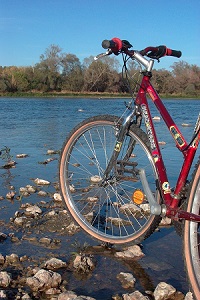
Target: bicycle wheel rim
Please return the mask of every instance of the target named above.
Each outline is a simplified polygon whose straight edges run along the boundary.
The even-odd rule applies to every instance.
[[[128,225],[119,224],[112,225],[108,224],[108,217],[105,217],[105,211],[110,209],[110,213],[109,218],[112,214],[119,215],[119,208],[114,207],[114,200],[110,201],[111,197],[107,196],[112,192],[118,200],[120,202],[125,204],[125,200],[118,193],[117,189],[121,189],[121,193],[128,195],[127,189],[137,189],[132,186],[128,186],[127,181],[123,182],[126,186],[126,192],[124,187],[122,187],[122,182],[115,186],[108,186],[107,189],[96,186],[96,191],[93,185],[93,195],[95,195],[104,202],[98,209],[101,211],[101,215],[95,216],[96,220],[93,219],[93,224],[92,226],[85,214],[76,203],[81,200],[76,200],[76,192],[70,192],[71,186],[75,181],[81,180],[81,178],[75,180],[74,174],[77,171],[71,166],[76,164],[77,169],[79,164],[82,166],[82,170],[87,170],[88,174],[96,175],[96,173],[91,173],[91,167],[89,173],[87,164],[87,168],[80,159],[75,159],[73,162],[74,151],[79,151],[76,143],[78,142],[82,148],[83,141],[79,140],[84,136],[84,140],[87,140],[86,135],[90,136],[91,141],[91,136],[95,136],[99,141],[99,146],[101,143],[101,152],[104,148],[104,165],[98,165],[98,161],[95,157],[95,166],[98,171],[100,176],[102,175],[116,142],[116,128],[112,122],[103,120],[102,121],[98,120],[97,122],[92,122],[78,129],[69,139],[63,152],[61,159],[61,165],[62,171],[59,173],[65,176],[60,176],[61,186],[61,190],[65,190],[63,196],[68,208],[75,219],[83,229],[96,238],[109,243],[119,243],[117,244],[128,242],[144,234],[149,227],[155,217],[150,215],[147,218],[144,212],[142,212],[140,218],[144,219],[139,221],[135,218],[135,222],[138,227],[135,231],[133,228],[127,230]],[[151,170],[151,176],[153,173],[153,180],[155,185],[156,172],[154,162],[146,145],[133,133],[131,133],[138,143],[136,147],[139,147],[139,152],[143,148],[144,155],[140,159],[146,159]],[[107,138],[105,143],[105,135],[107,130],[113,133]],[[82,190],[87,189],[87,185],[80,184]],[[127,224],[130,219],[126,212],[126,216]],[[93,209],[90,211],[97,209],[94,204]],[[116,235],[116,226],[119,232]],[[91,192],[87,192],[87,198]],[[97,157],[100,154],[94,153]],[[88,177],[85,181],[90,181]],[[130,233],[132,229],[135,233]],[[108,145],[110,143],[109,150],[108,152]],[[84,203],[85,207],[89,204]],[[90,154],[87,154],[87,160]],[[69,180],[70,176],[73,180]],[[79,188],[76,190],[80,192]],[[102,213],[104,209],[104,216]],[[94,225],[95,222],[99,224]],[[108,226],[112,227],[110,230]],[[89,165],[89,159],[87,163]],[[85,154],[81,156],[86,156]],[[107,148],[105,149],[106,144]]]
[[[185,259],[188,276],[190,283],[196,299],[200,299],[200,227],[198,223],[190,221],[185,221],[184,239]],[[199,170],[195,177],[191,190],[187,211],[196,214],[200,214],[200,205],[199,201],[200,197],[200,182],[198,174],[200,169]]]

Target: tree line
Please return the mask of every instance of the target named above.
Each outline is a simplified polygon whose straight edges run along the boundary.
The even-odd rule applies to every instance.
[[[78,93],[82,92],[103,93],[128,93],[128,88],[127,83],[122,80],[121,72],[119,70],[120,63],[117,57],[106,57],[102,60],[94,61],[94,57],[85,58],[82,63],[76,55],[69,53],[63,53],[61,48],[56,45],[50,45],[40,57],[40,61],[33,66],[21,67],[12,66],[4,67],[0,67],[0,94],[17,93],[43,93],[60,92],[64,93],[71,92]],[[184,61],[180,61],[174,63],[171,67],[171,71],[164,69],[154,70],[152,81],[158,93],[168,95],[189,96],[196,97],[200,96],[200,67],[196,65],[191,65]],[[128,63],[129,75],[137,78],[138,70],[133,60]]]

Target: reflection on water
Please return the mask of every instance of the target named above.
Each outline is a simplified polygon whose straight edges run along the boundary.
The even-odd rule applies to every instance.
[[[8,191],[8,186],[13,185],[17,191],[22,186],[33,183],[32,178],[41,178],[49,181],[53,184],[58,181],[58,155],[52,155],[56,159],[46,165],[37,163],[48,159],[47,153],[48,149],[60,150],[67,135],[74,126],[85,118],[98,114],[112,114],[120,116],[124,108],[124,99],[76,99],[54,98],[0,98],[1,115],[0,122],[0,148],[7,146],[11,149],[11,154],[17,163],[16,168],[6,170],[0,168],[0,195],[5,196]],[[65,275],[69,284],[69,288],[73,289],[79,293],[92,296],[100,300],[110,299],[111,295],[125,292],[116,278],[118,272],[131,272],[137,279],[136,288],[142,290],[151,290],[161,281],[166,281],[182,291],[187,293],[188,287],[183,266],[181,241],[172,228],[163,230],[155,233],[143,243],[143,250],[146,256],[138,262],[125,263],[105,253],[95,254],[98,264],[91,277],[81,281],[67,271]],[[192,133],[200,107],[200,100],[165,100],[164,102],[188,142]],[[162,145],[162,151],[172,187],[175,183],[175,179],[179,171],[179,166],[182,161],[182,155],[176,148],[170,135],[166,130],[163,120],[155,123],[159,141],[165,141],[166,145]],[[11,218],[22,203],[15,201],[1,200],[0,218],[7,221]],[[69,256],[69,246],[74,238],[78,238],[84,242],[86,235],[82,233],[72,238],[61,237],[63,248],[52,251],[65,258]],[[18,254],[39,255],[37,247],[25,242],[17,247]],[[16,246],[5,242],[0,248],[0,252],[7,254],[16,252]],[[36,203],[41,200],[34,193],[31,198],[24,199],[24,202]],[[25,153],[29,156],[22,159],[17,159],[16,154]],[[159,116],[158,112],[152,105],[152,116]],[[49,193],[55,191],[52,185],[45,188]],[[48,250],[41,248],[40,255],[45,256]],[[182,127],[181,123],[189,123],[192,127]],[[168,255],[171,246],[174,251]],[[91,244],[96,242],[89,240]],[[4,164],[0,160],[0,165]]]

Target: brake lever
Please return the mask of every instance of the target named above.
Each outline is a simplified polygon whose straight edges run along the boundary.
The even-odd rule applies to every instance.
[[[112,50],[110,49],[109,49],[104,53],[98,54],[98,55],[94,57],[95,62],[97,59],[98,61],[98,59],[109,55],[112,54]]]

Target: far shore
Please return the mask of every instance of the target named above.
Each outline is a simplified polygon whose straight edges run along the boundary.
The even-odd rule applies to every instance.
[[[99,99],[110,98],[131,98],[130,94],[128,93],[114,93],[86,92],[56,92],[52,91],[54,92],[25,92],[5,93],[0,93],[0,97],[9,97],[22,98],[29,97],[40,98],[45,97],[43,98],[52,97],[56,97],[77,98],[95,98]],[[200,95],[195,96],[191,95],[170,94],[160,94],[158,95],[162,98],[160,99],[180,99],[182,100],[187,99],[196,100],[200,100]]]

